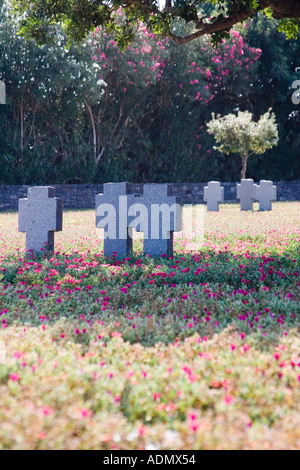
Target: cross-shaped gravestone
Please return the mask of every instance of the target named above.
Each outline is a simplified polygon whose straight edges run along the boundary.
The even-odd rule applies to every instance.
[[[173,255],[173,231],[182,231],[182,217],[181,198],[172,196],[171,187],[167,184],[146,184],[144,187],[143,197],[135,197],[135,205],[130,208],[129,215],[136,216],[139,212],[139,216],[132,221],[131,226],[144,233],[144,255],[158,256],[164,254],[171,256]]]
[[[257,185],[255,184],[254,183],[252,179],[241,179],[241,184],[237,184],[237,197],[240,201],[241,209],[243,211],[253,210],[253,203],[256,198]]]
[[[132,229],[129,225],[133,218],[128,216],[128,207],[134,204],[134,194],[132,194],[132,184],[124,182],[122,183],[104,183],[104,193],[96,195],[96,228],[104,228],[104,256],[115,256],[120,259],[126,256],[132,249]]]
[[[272,210],[272,201],[276,202],[277,196],[277,188],[273,183],[272,181],[261,180],[259,185],[257,189],[256,195],[256,199],[259,200],[259,210],[262,211],[268,211]]]
[[[47,252],[53,252],[54,248],[54,231],[62,231],[62,200],[55,197],[55,188],[47,186],[36,186],[28,189],[28,197],[19,200],[19,219],[18,230],[21,232],[26,232],[26,253],[32,252],[36,253]]]
[[[224,202],[224,187],[221,187],[221,186],[220,182],[212,181],[208,183],[208,186],[204,187],[204,201],[207,202],[207,210],[210,211],[218,212],[219,210],[219,204]]]
[[[0,104],[6,104],[6,87],[4,82],[0,80]]]

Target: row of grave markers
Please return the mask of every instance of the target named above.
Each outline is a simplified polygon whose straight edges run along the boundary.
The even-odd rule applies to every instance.
[[[240,202],[241,210],[246,211],[253,210],[253,205],[254,201],[259,201],[259,211],[268,211],[272,210],[272,202],[277,200],[277,187],[270,181],[262,180],[258,186],[252,179],[242,179],[240,184],[237,184],[237,198]],[[224,187],[221,187],[221,182],[211,181],[204,189],[204,201],[207,202],[207,211],[219,211],[219,204],[224,202]]]
[[[96,195],[96,228],[104,228],[104,256],[116,256],[120,259],[127,255],[132,249],[133,229],[144,234],[144,255],[157,256],[164,254],[172,257],[173,251],[173,233],[182,230],[182,202],[180,197],[173,196],[171,192],[171,186],[167,184],[145,184],[142,197],[133,193],[133,186],[129,183],[105,183],[103,194]],[[26,253],[54,252],[54,232],[62,230],[62,220],[63,216],[62,199],[55,197],[55,188],[48,186],[36,186],[28,189],[28,197],[19,200],[19,223],[18,228],[20,232],[26,232]],[[260,210],[271,210],[271,200],[276,200],[276,188],[272,182],[261,181],[260,186],[254,185],[253,180],[242,180],[241,184],[237,184],[238,197],[241,202],[241,210],[252,210],[254,199],[260,199]],[[203,192],[208,205],[208,210],[214,211],[219,209],[219,203],[224,201],[224,191],[219,182],[210,182]]]
[[[129,183],[105,183],[104,188],[104,193],[96,196],[96,228],[104,228],[104,256],[113,256],[116,252],[118,257],[123,257],[132,250],[133,228],[144,233],[144,246],[143,251],[144,255],[158,256],[162,254],[173,255],[173,231],[182,231],[182,211],[181,198],[172,195],[171,186],[167,184],[145,184],[143,196],[135,195],[133,191],[133,186]]]

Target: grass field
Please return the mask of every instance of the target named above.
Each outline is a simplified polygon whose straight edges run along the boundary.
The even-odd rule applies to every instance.
[[[94,211],[65,211],[64,230],[56,235],[55,255],[43,258],[25,258],[25,235],[17,232],[17,215],[0,213],[0,449],[300,449],[300,203],[276,203],[272,212],[241,213],[237,205],[222,205],[220,213],[205,213],[204,243],[200,244],[198,234],[190,241],[176,234],[174,258],[145,259],[141,256],[142,238],[136,240],[134,253],[123,262],[104,259],[101,253],[103,246],[95,227]]]

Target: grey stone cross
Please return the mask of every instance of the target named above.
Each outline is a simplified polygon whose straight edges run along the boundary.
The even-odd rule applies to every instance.
[[[128,216],[128,207],[134,204],[134,194],[132,194],[132,184],[123,182],[121,183],[105,183],[103,193],[96,195],[96,228],[104,228],[104,255],[108,257],[115,256],[119,259],[124,258],[132,249],[133,244],[132,237],[133,230],[128,226],[133,218]]]
[[[253,179],[241,179],[241,184],[237,184],[237,197],[240,201],[241,209],[243,211],[253,210],[253,203],[256,198],[257,185],[253,183]]]
[[[208,183],[208,186],[204,187],[204,201],[207,202],[207,210],[210,211],[218,212],[219,210],[219,204],[224,202],[224,187],[221,187],[221,182],[212,181]]]
[[[277,188],[273,183],[272,181],[261,180],[256,192],[256,199],[259,200],[259,210],[262,211],[268,211],[272,210],[272,201],[276,202],[277,196]]]
[[[181,197],[172,196],[171,187],[167,184],[145,184],[144,187],[143,197],[135,197],[135,204],[130,209],[129,214],[136,216],[139,211],[139,215],[131,224],[131,226],[144,233],[144,255],[158,256],[164,254],[171,256],[173,255],[173,231],[182,231],[182,216]]]
[[[21,232],[26,232],[26,252],[40,253],[45,252],[53,252],[54,248],[54,231],[62,231],[62,200],[55,197],[55,188],[47,186],[36,186],[28,189],[28,194],[27,198],[19,199],[19,213],[18,230]]]

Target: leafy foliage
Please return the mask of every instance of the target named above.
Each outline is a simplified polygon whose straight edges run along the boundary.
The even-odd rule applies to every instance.
[[[4,9],[0,28],[0,77],[5,81],[7,90],[7,105],[0,107],[1,134],[0,151],[0,180],[12,183],[31,183],[38,179],[41,182],[57,179],[66,172],[72,178],[72,172],[79,171],[83,177],[85,166],[89,176],[92,171],[93,155],[89,141],[84,134],[86,124],[85,105],[98,103],[101,99],[105,86],[94,67],[89,43],[83,44],[80,52],[77,48],[66,49],[66,38],[58,28],[56,32],[56,43],[38,48],[32,40],[26,41],[17,34],[18,20],[10,19],[10,10]]]
[[[130,180],[135,182],[206,181],[213,179],[231,181],[239,178],[239,156],[228,158],[213,149],[213,137],[207,134],[206,127],[212,112],[223,116],[238,111],[250,110],[256,121],[271,105],[276,115],[280,140],[275,152],[271,149],[261,156],[249,159],[248,169],[250,177],[257,179],[300,179],[299,136],[299,109],[291,100],[293,82],[299,78],[299,41],[288,41],[278,32],[276,20],[260,16],[231,32],[228,39],[213,47],[207,38],[200,38],[178,48],[170,39],[156,36],[140,23],[134,42],[123,51],[118,47],[113,36],[98,28],[81,46],[80,50],[66,47],[67,40],[60,28],[55,27],[56,42],[39,48],[33,41],[25,41],[20,35],[16,35],[17,19],[12,20],[11,13],[3,11],[1,16],[0,49],[0,78],[5,80],[7,87],[7,106],[0,106],[1,137],[0,142],[0,182],[6,184],[36,184],[74,182],[97,182]],[[189,34],[191,27],[176,23],[176,28],[185,34]]]
[[[283,20],[280,25],[281,30],[286,32],[289,37],[296,37],[299,30],[300,5],[296,0],[174,0],[167,0],[161,8],[156,0],[133,0],[127,3],[122,3],[118,0],[113,0],[108,3],[102,0],[62,0],[58,2],[53,2],[42,0],[31,1],[27,0],[14,0],[15,11],[24,15],[20,31],[24,36],[33,38],[40,43],[45,43],[53,38],[53,24],[62,23],[65,31],[70,39],[80,42],[96,27],[103,27],[108,33],[113,34],[118,44],[123,48],[133,40],[136,23],[138,19],[144,23],[149,30],[172,38],[176,43],[181,44],[207,34],[211,35],[215,44],[228,36],[228,31],[235,25],[250,18],[256,13],[266,10],[269,16],[273,15],[276,19]],[[180,35],[174,26],[174,21],[179,19],[194,25],[194,31],[186,35]],[[125,15],[124,21],[120,24],[117,13],[121,8]]]
[[[226,154],[235,153],[241,155],[243,164],[242,173],[242,178],[245,178],[247,161],[248,157],[253,154],[263,154],[278,143],[278,134],[277,125],[275,121],[275,115],[269,109],[256,123],[252,119],[252,114],[247,111],[243,112],[239,111],[237,115],[231,114],[221,117],[216,117],[213,113],[211,121],[207,123],[208,133],[214,135],[217,143],[216,149]]]

